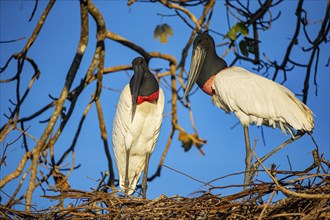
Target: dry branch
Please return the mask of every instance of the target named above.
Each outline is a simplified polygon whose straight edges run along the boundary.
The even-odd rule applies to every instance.
[[[47,209],[35,211],[31,213],[16,210],[0,205],[0,213],[6,218],[26,218],[35,219],[72,218],[87,219],[91,218],[122,219],[197,219],[236,219],[242,217],[249,219],[270,219],[282,217],[293,219],[328,219],[330,216],[330,199],[312,197],[319,194],[328,195],[330,191],[329,177],[323,177],[325,181],[321,181],[317,184],[312,186],[302,185],[298,188],[293,188],[296,192],[283,198],[275,197],[278,193],[278,186],[273,183],[262,183],[256,184],[251,188],[235,194],[227,196],[214,195],[207,192],[196,192],[194,197],[189,198],[178,196],[168,197],[164,195],[152,200],[147,200],[134,197],[128,198],[118,196],[101,191],[96,191],[88,192],[76,190],[66,190],[55,196],[43,196],[46,198],[54,200],[69,200],[71,205],[65,208],[55,207],[51,207]],[[311,195],[307,198],[297,197],[296,194],[302,194]],[[247,201],[243,200],[247,195],[250,199]],[[262,201],[267,198],[267,203]],[[300,183],[304,183],[304,180],[300,180]]]
[[[286,81],[286,74],[297,66],[305,70],[305,81],[303,85],[303,101],[307,102],[310,78],[314,75],[314,83],[317,93],[317,72],[321,44],[326,43],[330,27],[329,22],[329,1],[317,36],[312,40],[308,31],[309,17],[303,6],[304,0],[297,1],[295,17],[295,27],[282,59],[274,60],[264,54],[259,46],[260,32],[270,30],[274,21],[281,15],[272,16],[272,8],[280,4],[282,0],[275,2],[271,0],[256,3],[255,13],[251,11],[250,1],[226,1],[225,5],[228,11],[228,25],[230,20],[229,15],[253,29],[254,58],[242,55],[237,45],[243,36],[238,32],[235,40],[226,39],[226,35],[210,29],[214,6],[222,2],[213,0],[195,0],[191,1],[181,0],[129,0],[128,5],[135,4],[142,1],[151,3],[157,2],[175,12],[175,16],[185,24],[191,32],[189,37],[183,44],[180,58],[157,51],[151,51],[107,29],[106,22],[92,0],[80,0],[81,30],[77,51],[67,75],[60,95],[49,102],[25,117],[20,115],[22,105],[41,73],[38,67],[38,61],[26,56],[36,40],[56,0],[50,0],[22,51],[12,55],[0,69],[3,74],[11,62],[17,62],[17,72],[5,79],[1,79],[0,83],[15,83],[15,100],[8,100],[14,106],[0,130],[0,142],[4,141],[11,132],[19,130],[22,134],[12,143],[4,143],[5,149],[0,162],[1,170],[6,164],[6,151],[8,146],[23,138],[25,153],[12,172],[0,180],[0,189],[16,178],[20,178],[12,195],[8,195],[9,201],[0,207],[0,216],[7,218],[29,218],[33,219],[54,218],[147,218],[170,219],[213,218],[232,219],[237,218],[262,219],[279,218],[304,219],[329,218],[329,169],[330,163],[317,155],[314,163],[305,170],[297,172],[272,170],[268,172],[277,176],[271,183],[253,183],[249,189],[231,195],[223,196],[210,194],[216,190],[234,187],[241,187],[241,185],[215,186],[213,181],[203,184],[209,188],[209,192],[200,192],[199,196],[191,198],[162,196],[154,200],[142,200],[135,198],[123,198],[102,192],[83,192],[75,190],[68,190],[68,178],[74,170],[74,150],[86,117],[92,105],[96,105],[100,133],[108,160],[109,176],[109,185],[114,186],[114,175],[102,107],[100,99],[103,86],[103,78],[106,74],[133,69],[127,60],[118,66],[104,67],[106,41],[114,41],[129,49],[138,53],[148,61],[152,59],[160,59],[168,61],[166,72],[156,73],[159,80],[167,83],[170,94],[171,127],[156,173],[147,180],[151,181],[159,176],[176,131],[185,132],[202,154],[201,146],[207,142],[198,136],[198,130],[195,126],[192,109],[188,97],[185,101],[180,95],[185,87],[186,59],[196,34],[203,29],[211,31],[224,37],[220,45],[227,46],[224,56],[232,52],[235,57],[232,64],[238,61],[253,63],[258,71],[265,68],[268,73],[272,67],[275,80],[281,70]],[[96,88],[77,126],[72,142],[60,157],[56,161],[57,142],[66,126],[70,121],[76,105],[86,87],[92,83],[96,84]],[[69,207],[51,207],[29,213],[32,208],[32,194],[36,187],[41,187],[45,181],[52,190],[62,190],[58,196],[44,196],[46,198],[76,202]],[[91,15],[97,27],[96,45],[94,53],[84,77],[76,87],[71,89],[73,81],[78,81],[76,74],[88,44],[89,15]],[[38,140],[27,132],[26,123],[38,123],[38,118],[51,108],[54,113],[48,115],[43,132]],[[190,121],[195,134],[188,134],[180,124],[177,113],[179,107],[178,103],[189,111]],[[295,60],[291,55],[298,45],[302,52],[309,54],[309,60],[305,63]],[[25,73],[24,65],[26,61],[32,66],[34,73],[30,81],[21,81],[21,74]],[[71,152],[71,169],[66,174],[58,173],[65,160]],[[13,209],[14,205],[21,203],[26,198],[26,212]],[[199,18],[188,8],[199,6],[202,12]],[[54,187],[47,182],[51,176],[61,178]],[[104,175],[96,188],[104,190]],[[36,141],[34,148],[28,146],[28,137]],[[29,186],[22,196],[19,193],[24,183]],[[30,19],[34,16],[39,2],[36,0]],[[302,45],[298,44],[299,38],[305,38],[308,44]],[[275,196],[281,192],[285,195],[285,199],[279,199]],[[49,172],[45,174],[40,170],[41,166],[46,167]],[[67,112],[63,103],[70,103]],[[246,203],[242,200],[247,197],[251,198]],[[20,94],[22,85],[26,89]],[[258,168],[258,161],[253,168]],[[25,180],[30,174],[30,181]],[[61,189],[62,184],[67,186]],[[263,54],[263,58],[258,55]]]

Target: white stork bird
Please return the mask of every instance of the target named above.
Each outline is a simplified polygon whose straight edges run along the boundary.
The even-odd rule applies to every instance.
[[[303,103],[289,90],[285,87],[275,82],[248,71],[238,66],[228,67],[225,61],[217,55],[213,38],[207,32],[203,32],[196,37],[193,44],[193,52],[188,81],[184,95],[185,98],[188,95],[196,81],[199,87],[207,94],[211,96],[214,104],[228,113],[233,112],[243,126],[244,130],[246,149],[246,171],[244,181],[245,187],[249,182],[248,177],[250,170],[250,166],[252,158],[248,130],[249,124],[255,124],[258,126],[264,125],[275,128],[279,127],[285,134],[289,132],[294,140],[294,136],[291,130],[292,128],[303,133],[311,133],[314,127],[314,121],[312,111]]]
[[[129,83],[125,87],[122,92],[117,106],[116,113],[113,124],[112,137],[113,146],[119,177],[119,184],[121,189],[125,190],[126,195],[130,195],[134,192],[138,179],[144,169],[144,176],[142,186],[143,197],[145,198],[146,194],[146,188],[148,164],[150,156],[156,144],[163,118],[164,102],[164,94],[156,79],[148,69],[146,61],[141,57],[137,57],[132,62],[134,74]]]

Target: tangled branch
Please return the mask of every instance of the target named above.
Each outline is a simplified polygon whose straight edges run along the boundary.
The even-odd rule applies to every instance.
[[[186,25],[189,35],[183,44],[180,57],[158,51],[152,51],[125,37],[123,33],[119,34],[108,28],[107,22],[92,0],[80,0],[80,35],[76,51],[66,75],[59,95],[55,97],[49,96],[51,100],[43,104],[39,109],[35,108],[30,115],[22,115],[32,88],[37,87],[36,81],[43,73],[39,68],[39,61],[28,55],[31,48],[35,45],[48,16],[52,10],[56,0],[49,0],[31,35],[20,52],[11,55],[0,69],[0,74],[9,73],[9,65],[16,61],[16,69],[14,74],[0,80],[2,84],[14,84],[15,100],[8,100],[13,107],[9,109],[9,113],[2,112],[7,120],[0,127],[0,141],[4,147],[1,157],[0,168],[5,169],[9,146],[16,145],[21,138],[24,146],[24,153],[13,171],[2,178],[0,182],[0,190],[13,183],[15,179],[19,180],[5,205],[0,205],[1,214],[5,216],[34,218],[71,217],[94,217],[97,213],[101,216],[111,213],[114,217],[121,213],[125,216],[134,215],[139,217],[149,213],[149,217],[178,217],[182,218],[202,216],[215,217],[221,214],[230,217],[239,217],[243,213],[250,217],[260,216],[259,218],[281,217],[282,203],[307,205],[302,199],[310,199],[312,206],[306,208],[304,213],[296,213],[300,217],[321,216],[330,210],[325,208],[328,203],[326,193],[329,193],[329,175],[324,171],[321,175],[305,172],[313,176],[296,178],[294,183],[288,182],[284,185],[274,177],[272,183],[258,183],[247,191],[221,198],[210,193],[219,188],[209,184],[209,191],[191,200],[180,197],[164,197],[151,201],[133,200],[125,198],[120,198],[100,192],[83,192],[70,190],[70,174],[81,166],[75,164],[75,151],[85,120],[93,105],[95,105],[100,136],[108,162],[109,175],[104,175],[97,188],[106,191],[110,189],[115,192],[116,181],[104,113],[102,99],[103,81],[107,74],[130,71],[132,67],[126,59],[121,65],[105,67],[105,57],[107,53],[105,45],[109,42],[117,42],[121,47],[140,54],[149,62],[155,58],[167,62],[166,66],[155,72],[158,80],[166,85],[169,93],[171,125],[166,143],[159,143],[163,148],[156,172],[147,179],[151,181],[160,176],[168,152],[178,131],[180,140],[189,150],[192,145],[203,155],[202,147],[207,141],[200,137],[194,122],[193,111],[188,96],[185,100],[182,95],[185,89],[187,56],[197,33],[204,30],[222,36],[220,46],[224,47],[224,57],[231,53],[234,57],[231,63],[243,62],[252,64],[257,71],[272,75],[273,80],[277,79],[282,72],[285,83],[288,73],[296,68],[303,68],[304,80],[302,92],[303,102],[307,102],[310,78],[313,76],[317,94],[317,73],[319,64],[321,45],[327,43],[330,26],[329,20],[329,1],[317,36],[313,39],[308,31],[309,15],[302,0],[297,1],[295,17],[295,26],[292,30],[292,36],[281,59],[274,59],[260,48],[260,33],[270,31],[273,24],[282,14],[273,15],[273,9],[281,4],[282,0],[277,1],[267,0],[251,7],[251,1],[225,1],[228,29],[223,29],[224,22],[220,28],[212,26],[214,9],[222,1],[208,0],[195,0],[191,1],[179,0],[144,0],[128,1],[128,6],[139,2],[156,3],[172,12],[177,19]],[[43,187],[44,182],[55,192],[61,192],[57,197],[45,196],[45,198],[64,200],[71,198],[79,202],[78,207],[62,208],[60,213],[55,210],[47,210],[43,213],[31,213],[33,193],[38,186],[46,193]],[[63,152],[59,150],[58,141],[64,130],[73,121],[72,117],[85,89],[95,83],[95,87],[74,130],[71,143]],[[82,79],[78,80],[77,73],[89,44],[90,35],[89,28],[94,22],[96,27],[96,43],[93,55]],[[183,126],[178,116],[180,106],[189,112],[190,127]],[[308,62],[301,62],[292,55],[295,48],[309,56]],[[39,138],[29,130],[33,123],[45,126]],[[273,204],[274,194],[280,192],[291,196]],[[33,68],[33,74],[29,81],[21,76],[26,70],[27,65]],[[13,206],[25,199],[25,212],[14,210]],[[249,204],[237,203],[236,199],[241,199],[247,196],[253,198]],[[316,184],[310,187],[305,182],[312,177],[321,180]],[[231,35],[229,33],[235,26],[238,22],[244,30],[238,31]],[[10,144],[6,138],[16,131],[20,133]],[[298,183],[302,186],[291,191],[284,187]],[[36,0],[30,20],[37,14],[38,4]],[[260,205],[258,199],[270,196],[264,205]],[[0,43],[15,43],[25,37],[1,42]],[[201,14],[194,13],[190,8],[198,8]],[[314,164],[314,168],[327,163],[323,161],[318,165]],[[48,184],[53,176],[55,184]],[[28,188],[21,194],[25,184]],[[307,42],[302,46],[301,38]],[[64,164],[67,159],[71,167]],[[297,210],[290,206],[292,213]],[[192,134],[188,133],[189,128],[193,130]],[[42,172],[42,168],[46,168],[47,172]],[[303,190],[307,196],[301,196]],[[299,174],[290,173],[291,177]],[[168,210],[163,207],[173,207]],[[232,20],[238,21],[233,25]],[[106,184],[102,183],[109,178]],[[199,213],[193,216],[192,212]],[[249,30],[246,35],[244,31]],[[31,138],[33,145],[29,142]]]

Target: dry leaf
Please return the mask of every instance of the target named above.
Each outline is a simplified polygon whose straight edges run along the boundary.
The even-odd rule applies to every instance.
[[[56,187],[63,190],[67,190],[70,189],[70,186],[67,179],[65,179],[65,175],[64,175],[56,168],[55,168],[52,174],[55,182]]]
[[[178,138],[178,140],[182,142],[182,147],[183,147],[185,152],[189,151],[191,149],[193,142],[193,141],[186,132],[182,131],[180,131]]]
[[[160,38],[159,39],[161,43],[166,44],[168,40],[168,35],[173,36],[173,31],[172,29],[168,24],[164,23],[165,24],[157,25],[154,31],[154,38],[156,39]]]

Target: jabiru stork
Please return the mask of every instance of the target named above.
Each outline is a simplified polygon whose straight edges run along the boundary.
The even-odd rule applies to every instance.
[[[148,164],[150,156],[154,149],[158,138],[163,118],[164,102],[164,94],[153,74],[149,70],[146,61],[141,57],[137,57],[132,62],[134,73],[129,83],[124,88],[122,92],[117,106],[116,113],[113,124],[112,137],[113,147],[116,163],[118,170],[120,188],[124,191],[127,196],[132,194],[135,190],[139,177],[144,169],[144,175],[142,185],[142,196],[146,198]]]
[[[226,62],[216,54],[214,39],[206,32],[201,32],[195,39],[193,43],[193,52],[188,80],[184,95],[185,98],[189,93],[196,82],[201,89],[212,98],[213,103],[227,113],[233,112],[239,120],[244,129],[246,152],[246,160],[245,158],[246,167],[244,181],[244,188],[248,185],[251,180],[250,171],[252,159],[248,129],[249,124],[253,124],[259,126],[263,125],[275,128],[280,128],[285,135],[288,131],[293,137],[284,143],[287,144],[302,136],[306,131],[310,135],[314,127],[313,112],[302,102],[287,88],[273,81],[253,73],[243,68],[235,66],[228,67]],[[272,154],[286,145],[283,144],[271,152]],[[292,128],[297,131],[296,137],[292,132]],[[266,155],[263,159],[267,159],[271,155]]]

